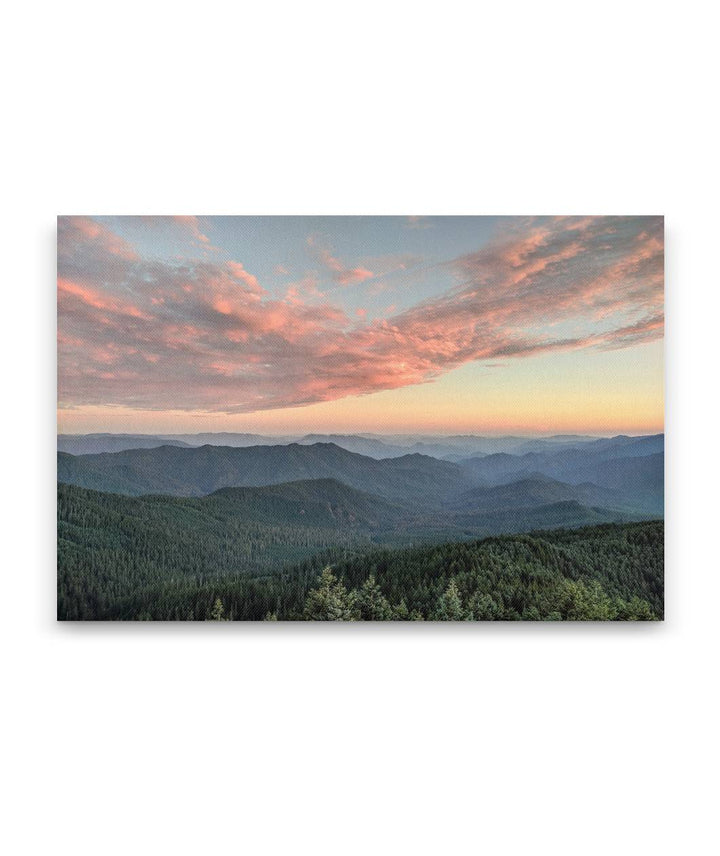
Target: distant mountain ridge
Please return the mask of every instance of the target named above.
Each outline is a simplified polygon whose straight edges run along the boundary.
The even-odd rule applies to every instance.
[[[309,446],[290,444],[286,446],[259,446],[240,448],[209,446],[185,448],[172,446],[79,456],[58,452],[58,481],[92,489],[134,495],[161,493],[176,496],[202,496],[226,487],[256,487],[308,479],[335,479],[350,487],[388,499],[423,506],[434,506],[443,498],[471,486],[457,464],[421,455],[409,455],[380,461],[342,449],[334,444],[317,444]]]
[[[457,463],[415,453],[393,458],[378,459],[343,449],[332,443],[237,447],[207,446],[196,447],[164,446],[76,456],[58,452],[58,481],[91,489],[128,495],[161,494],[176,496],[203,496],[224,488],[265,486],[307,480],[332,479],[349,487],[410,508],[433,508],[474,514],[576,501],[581,505],[632,514],[662,515],[664,502],[664,454],[655,450],[663,438],[626,438],[591,444],[584,450],[561,448],[553,453],[497,454],[466,459]]]
[[[519,508],[573,501],[588,506],[600,506],[606,508],[619,507],[623,505],[623,498],[620,492],[587,482],[579,485],[573,485],[558,481],[542,474],[534,474],[528,478],[492,487],[477,487],[465,492],[447,504],[448,508],[455,510],[471,510],[475,512],[488,512],[498,509]]]
[[[480,456],[469,456],[458,461],[465,469],[474,467],[478,474],[490,477],[504,473],[513,474],[519,472],[542,472],[542,466],[553,466],[558,469],[576,467],[586,464],[591,460],[598,462],[621,458],[644,457],[664,453],[664,434],[637,438],[621,436],[612,438],[590,441],[579,446],[565,445],[541,451],[517,451],[513,453],[503,452]]]
[[[60,434],[57,438],[57,451],[77,455],[83,455],[122,451],[141,448],[157,448],[163,445],[171,445],[189,447],[189,444],[177,439],[171,440],[151,435],[113,434],[71,435]]]
[[[447,460],[458,461],[464,458],[504,453],[519,455],[531,452],[556,452],[563,449],[588,449],[595,452],[605,444],[614,447],[645,439],[629,437],[600,438],[578,435],[560,435],[536,438],[520,437],[489,437],[478,435],[392,435],[320,433],[274,436],[249,433],[223,432],[205,432],[196,434],[167,434],[161,435],[100,433],[81,435],[62,434],[58,436],[58,450],[77,455],[121,451],[134,448],[146,448],[170,445],[198,447],[204,445],[242,447],[298,444],[311,445],[321,442],[331,442],[349,451],[380,459],[419,453]]]

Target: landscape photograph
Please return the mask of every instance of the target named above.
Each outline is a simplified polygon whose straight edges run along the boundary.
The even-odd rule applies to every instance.
[[[76,216],[57,220],[57,619],[64,621],[658,621],[664,618],[664,228],[662,216]]]

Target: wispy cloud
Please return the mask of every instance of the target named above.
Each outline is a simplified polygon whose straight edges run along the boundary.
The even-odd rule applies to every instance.
[[[79,265],[87,264],[93,258],[100,266],[107,265],[112,267],[114,258],[129,262],[138,258],[134,247],[106,227],[88,216],[58,217],[58,254],[62,262],[73,262]]]
[[[319,244],[317,239],[311,235],[308,239],[308,246],[312,248],[317,259],[324,269],[328,271],[335,282],[342,286],[360,283],[376,275],[370,270],[361,266],[348,266],[335,257],[328,249]]]
[[[173,230],[183,240],[192,243],[206,251],[210,252],[217,251],[218,247],[214,246],[210,238],[202,226],[200,218],[194,215],[175,215],[171,216],[155,215],[140,215],[136,216],[129,216],[122,219],[139,224],[145,229]],[[209,218],[201,218],[206,220]]]
[[[427,382],[468,361],[524,358],[538,354],[586,348],[618,350],[653,340],[663,335],[663,230],[661,218],[546,218],[504,221],[494,241],[476,251],[445,263],[456,284],[446,293],[368,323],[361,308],[352,316],[324,299],[313,276],[289,285],[284,298],[273,298],[240,260],[217,264],[204,260],[173,263],[142,259],[130,245],[90,218],[61,218],[58,227],[58,270],[60,399],[62,405],[111,404],[143,408],[243,412],[301,405]],[[334,281],[360,268],[346,267],[326,251]]]
[[[169,219],[188,231],[199,243],[205,244],[209,244],[210,240],[208,236],[201,231],[198,217],[193,215],[175,215]],[[154,218],[161,221],[165,218]]]
[[[261,287],[256,277],[245,270],[241,263],[233,261],[228,261],[227,267],[231,275],[240,283],[242,283],[249,292],[259,296],[265,293],[265,289]]]

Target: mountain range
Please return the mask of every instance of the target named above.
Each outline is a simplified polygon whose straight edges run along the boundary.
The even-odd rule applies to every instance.
[[[161,445],[194,446],[210,445],[236,447],[300,444],[333,443],[349,451],[380,459],[418,453],[455,461],[465,457],[507,453],[519,455],[531,452],[555,452],[561,449],[583,448],[589,444],[609,444],[616,446],[626,442],[631,445],[636,439],[631,437],[601,438],[579,435],[560,435],[540,438],[506,437],[487,437],[472,435],[430,435],[316,434],[275,436],[246,433],[218,432],[205,432],[196,434],[168,434],[162,435],[97,433],[82,435],[60,434],[57,441],[57,450],[76,455],[123,451],[135,448],[153,448]]]
[[[234,447],[226,446],[185,446],[167,445],[77,456],[58,451],[58,481],[100,491],[130,495],[163,494],[174,496],[204,496],[224,488],[269,486],[309,480],[330,480],[408,509],[470,514],[571,503],[616,513],[645,516],[662,514],[664,461],[663,436],[586,441],[580,450],[558,440],[554,451],[494,454],[464,458],[454,462],[416,453],[379,459],[346,450],[334,443],[324,443]]]
[[[58,450],[58,615],[72,619],[147,615],[177,618],[207,616],[212,610],[211,592],[223,591],[235,615],[262,617],[269,611],[289,615],[310,589],[320,568],[355,557],[370,577],[384,565],[380,551],[443,544],[439,554],[451,569],[459,545],[490,536],[633,523],[663,516],[664,436],[633,438],[494,438],[479,452],[477,438],[401,438],[396,450],[436,444],[444,451],[454,447],[453,459],[414,452],[379,454],[393,447],[387,438],[337,435],[344,443],[376,454],[362,454],[326,440],[329,435],[308,435],[297,442],[254,444],[257,435],[233,435],[237,445],[195,444],[185,436],[95,435],[87,437],[60,437],[57,445],[85,451],[82,455]],[[431,582],[423,582],[413,595],[420,615],[432,616],[436,607],[422,606]],[[541,564],[550,561],[540,534],[534,540]],[[601,539],[611,553],[617,536],[612,528]],[[554,578],[566,564],[558,556],[547,570]],[[402,615],[403,587],[394,592]],[[528,592],[536,591],[534,582],[527,580]]]
[[[104,491],[135,495],[158,493],[180,496],[202,496],[224,487],[263,486],[308,479],[335,479],[350,487],[390,499],[424,507],[432,506],[461,489],[471,487],[458,464],[416,454],[382,460],[378,460],[345,450],[334,444],[320,443],[308,446],[292,443],[285,446],[257,446],[241,448],[210,446],[188,448],[165,445],[152,449],[135,449],[112,453],[76,456],[58,452],[58,481]]]
[[[646,438],[615,438],[614,442],[591,442],[580,448],[561,448],[554,452],[530,452],[518,455],[503,453],[463,459],[458,463],[466,479],[487,487],[513,483],[542,475],[567,484],[579,486],[585,483],[616,491],[621,506],[633,506],[639,511],[661,515],[664,503],[664,437],[660,435]]]

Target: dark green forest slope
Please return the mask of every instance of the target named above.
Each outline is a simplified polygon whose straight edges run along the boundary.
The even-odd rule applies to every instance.
[[[198,500],[161,497],[129,498],[58,485],[58,615],[59,619],[202,620],[221,617],[239,620],[284,619],[556,620],[662,618],[663,526],[661,522],[610,525],[393,550],[377,546],[387,527],[405,526],[404,513],[392,505],[328,479],[262,488],[228,489]]]
[[[115,600],[147,586],[169,581],[173,584],[186,577],[200,583],[229,576],[266,574],[318,553],[331,558],[342,556],[349,546],[357,550],[370,547],[370,533],[392,522],[398,513],[393,506],[329,479],[258,488],[228,488],[203,498],[180,498],[161,496],[127,497],[58,484],[58,615],[72,620],[101,617]]]

